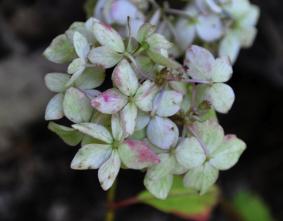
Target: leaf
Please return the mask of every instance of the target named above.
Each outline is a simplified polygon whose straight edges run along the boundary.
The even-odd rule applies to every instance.
[[[83,124],[78,124],[72,125],[73,128],[96,139],[103,141],[109,144],[111,144],[113,141],[112,135],[110,133],[104,126],[98,124],[92,123],[81,123]]]
[[[159,158],[144,142],[140,141],[132,140],[128,139],[118,146],[118,150],[120,157],[122,161],[126,166],[127,167],[131,169],[141,170],[148,167],[159,163]]]
[[[158,117],[154,117],[150,122],[147,128],[147,136],[151,143],[162,149],[166,149],[166,150],[175,145],[178,139],[179,135],[179,131],[175,123],[169,119],[165,118]]]
[[[72,61],[76,56],[76,54],[73,46],[71,41],[69,40],[65,34],[64,34],[57,36],[52,42],[48,48],[44,51],[44,56],[49,60],[55,63],[67,63]]]
[[[107,48],[109,47],[101,46],[103,47],[99,47],[91,49],[91,50],[88,57],[91,63],[101,66],[106,69],[110,68],[114,66],[122,59],[122,56],[111,49]]]
[[[45,83],[48,89],[53,92],[60,93],[65,91],[66,89],[65,84],[69,81],[70,77],[66,74],[60,73],[50,73],[45,76]]]
[[[190,220],[208,220],[209,217],[212,210],[218,202],[218,189],[215,187],[211,188],[206,194],[202,195],[197,194],[196,192],[191,189],[185,188],[183,185],[181,177],[176,176],[174,180],[173,186],[167,198],[168,199],[163,200],[157,199],[153,196],[147,191],[140,193],[137,198],[140,203],[143,203],[153,207],[165,213],[174,214],[182,218]]]
[[[45,120],[58,120],[64,117],[63,109],[63,105],[64,95],[62,94],[57,94],[50,100],[47,106],[45,114]]]
[[[240,191],[234,196],[233,201],[234,206],[237,211],[243,218],[243,220],[248,221],[274,221],[274,220],[268,207],[264,201],[258,196],[250,192],[246,191]]]
[[[117,150],[113,150],[111,156],[100,168],[98,172],[98,175],[99,181],[102,187],[105,191],[111,188],[118,174],[120,169],[121,163],[118,152]]]
[[[64,112],[65,116],[70,120],[73,122],[77,123],[88,122],[90,119],[92,115],[93,111],[93,109],[90,104],[90,101],[86,95],[81,91],[77,89],[72,87],[67,90],[65,95],[63,104]]]
[[[83,134],[79,132],[72,128],[67,127],[57,124],[53,122],[50,122],[48,125],[48,129],[55,133],[56,134],[67,144],[71,146],[75,146],[79,144],[81,141],[83,137]]]
[[[110,156],[112,151],[112,146],[110,145],[96,144],[88,144],[90,145],[83,146],[77,153],[72,161],[71,166],[72,169],[81,170],[94,169],[98,169],[105,161],[109,159]]]
[[[150,58],[156,63],[166,67],[174,69],[178,69],[182,67],[179,63],[173,60],[162,55],[158,52],[151,50],[147,50],[147,53]]]
[[[105,46],[117,52],[122,53],[125,51],[125,46],[123,41],[121,37],[118,32],[117,32],[110,26],[99,21],[98,21],[94,23],[93,28],[93,32],[98,42],[103,46]]]
[[[130,64],[127,60],[123,59],[115,68],[112,75],[112,79],[114,84],[124,95],[131,96],[135,95],[139,85],[137,76]]]

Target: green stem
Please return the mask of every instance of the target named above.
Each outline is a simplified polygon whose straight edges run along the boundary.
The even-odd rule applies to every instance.
[[[117,183],[116,180],[111,188],[107,193],[107,211],[105,219],[105,221],[114,221],[115,219],[115,209],[116,208],[112,207],[112,204],[114,203],[116,192],[117,187]]]

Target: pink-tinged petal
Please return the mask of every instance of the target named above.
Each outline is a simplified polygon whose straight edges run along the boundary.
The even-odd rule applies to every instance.
[[[140,141],[132,140],[129,139],[125,141],[118,147],[120,157],[122,161],[128,168],[133,169],[137,169],[139,170],[159,163],[159,158],[144,142]]]
[[[211,75],[212,67],[215,61],[215,60],[213,56],[207,49],[194,45],[187,50],[186,54],[185,63],[188,67],[189,68],[188,72],[189,76],[193,78],[193,79],[202,80],[211,80],[212,76]]]
[[[127,97],[122,94],[116,89],[110,89],[102,93],[91,101],[92,106],[95,108],[99,111],[106,114],[113,114],[118,112],[126,105],[128,101]]]
[[[208,42],[212,42],[218,39],[222,36],[223,32],[223,26],[220,17],[215,15],[209,15],[207,16],[200,16],[198,19],[198,25],[196,26],[199,37],[203,40]]]
[[[155,83],[148,80],[147,79],[139,88],[135,96],[135,103],[141,111],[148,112],[152,110],[153,106],[153,100],[155,96],[158,92],[159,88],[158,87]]]
[[[132,103],[128,103],[122,110],[120,115],[121,117],[122,126],[124,131],[126,137],[127,136],[132,135],[134,132],[136,123],[137,115],[138,110],[137,109],[136,105]]]
[[[136,92],[138,88],[139,82],[138,84],[138,79],[135,72],[132,67],[128,61],[124,59],[117,65],[113,72],[112,77],[113,82],[116,87],[124,94],[128,96],[133,96]]]

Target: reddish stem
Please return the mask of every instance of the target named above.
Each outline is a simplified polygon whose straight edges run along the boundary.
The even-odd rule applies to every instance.
[[[139,203],[139,201],[137,197],[133,197],[117,202],[113,202],[110,206],[110,207],[115,209],[127,207],[135,204]]]

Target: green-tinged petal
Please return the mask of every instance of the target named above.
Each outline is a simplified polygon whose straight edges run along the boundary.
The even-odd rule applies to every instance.
[[[109,47],[102,46],[102,47],[93,48],[90,52],[88,57],[91,63],[96,65],[101,66],[106,69],[111,68],[117,64],[122,58],[122,56],[111,49],[107,48]]]
[[[116,89],[108,89],[108,90],[102,93],[91,101],[92,106],[98,110],[99,111],[106,114],[111,114],[119,112],[128,102],[128,100],[126,96],[122,94]]]
[[[151,50],[147,50],[147,55],[157,64],[170,68],[174,69],[178,69],[182,67],[179,63],[169,58],[164,56],[159,52],[158,52]]]
[[[214,152],[214,151],[223,141],[224,137],[224,133],[223,128],[219,125],[217,121],[213,120],[207,120],[209,121],[201,122],[195,122],[192,127],[194,131],[199,138],[201,140],[208,150],[210,154]]]
[[[105,72],[103,68],[99,67],[96,67],[92,68],[86,68],[84,71],[76,81],[75,84],[75,86],[81,89],[93,89],[98,87],[102,85],[105,79]]]
[[[156,33],[147,38],[146,42],[149,44],[151,50],[157,51],[158,53],[161,49],[170,50],[168,49],[172,48],[173,44],[166,39],[163,35]]]
[[[75,58],[77,59],[74,59],[70,65],[69,64],[67,72],[70,74],[74,74],[80,71],[83,71],[85,68],[85,62],[84,60],[80,58]]]
[[[44,56],[49,60],[55,63],[67,63],[71,61],[76,57],[74,48],[73,47],[72,42],[67,38],[68,37],[64,34],[57,36],[52,42],[48,48],[44,51]]]
[[[50,73],[45,76],[45,83],[48,89],[53,92],[60,93],[65,91],[66,89],[65,84],[69,81],[70,77],[66,74],[60,73]]]
[[[147,136],[151,143],[162,149],[168,149],[176,144],[177,141],[179,136],[179,131],[175,123],[169,119],[165,118],[158,117],[154,117],[150,122],[147,128]]]
[[[153,100],[159,89],[157,85],[154,82],[147,80],[140,86],[134,98],[135,102],[139,109],[145,112],[148,112],[152,110],[153,106]]]
[[[83,146],[77,153],[72,161],[71,166],[72,169],[81,170],[93,169],[97,169],[107,160],[108,160],[111,155],[112,151],[112,147],[111,145],[93,144],[88,144],[90,145]]]
[[[241,155],[246,148],[246,144],[244,142],[233,135],[226,135],[223,142],[211,155],[211,160],[208,162],[211,164],[215,167],[220,170],[227,170],[234,166],[238,161]]]
[[[87,122],[89,121],[91,117],[93,112],[93,108],[91,107],[89,98],[81,91],[75,88],[69,88],[66,92],[63,103],[64,115],[71,121],[76,123]]]
[[[99,43],[103,46],[107,46],[107,47],[112,49],[117,52],[119,52],[121,53],[125,51],[125,46],[123,41],[120,35],[110,26],[102,23],[98,21],[94,23],[93,27],[93,31],[96,38]]]
[[[153,103],[158,103],[158,106],[156,110],[156,114],[161,117],[168,117],[172,116],[178,112],[180,110],[183,98],[183,96],[181,93],[171,90],[166,90],[162,92],[159,92],[163,94],[158,94],[155,99],[160,99],[160,101],[157,101]]]
[[[206,160],[206,156],[202,148],[200,143],[198,142],[196,138],[192,137],[191,138],[187,138],[182,141],[181,142],[178,146],[176,150],[176,157],[179,163],[188,169],[190,169],[201,166],[205,161]]]
[[[113,140],[112,136],[108,130],[103,126],[98,124],[92,123],[81,123],[83,124],[78,124],[72,125],[73,128],[81,132],[94,138],[105,142],[110,144],[111,142],[112,144]]]
[[[208,190],[216,181],[218,177],[219,173],[219,171],[208,163],[207,163],[203,165],[202,166],[191,169],[185,176],[184,179],[184,185],[187,187],[192,188],[200,192],[200,194],[205,194]]]
[[[133,103],[128,103],[122,110],[120,114],[121,118],[121,121],[124,132],[126,136],[133,134],[135,129],[137,116],[138,110],[135,104]]]
[[[251,5],[244,16],[241,17],[239,21],[239,25],[242,27],[251,27],[256,25],[258,21],[260,15],[260,11],[259,7],[255,5]]]
[[[118,149],[120,157],[123,163],[128,168],[133,169],[140,170],[159,163],[159,158],[144,142],[140,141],[127,139],[126,141],[119,145]]]
[[[172,187],[173,183],[173,175],[169,174],[159,179],[152,179],[148,176],[146,175],[144,180],[144,184],[148,191],[157,198],[160,199],[166,199]]]
[[[46,109],[45,116],[45,120],[57,120],[63,118],[64,114],[63,109],[63,105],[64,95],[60,93],[60,94],[55,95],[49,102]]]
[[[188,73],[190,77],[194,79],[201,80],[208,80],[208,81],[212,79],[211,73],[213,64],[215,60],[213,56],[207,49],[194,45],[193,44],[186,52],[185,64],[189,67]]]
[[[228,113],[231,108],[235,100],[235,95],[233,90],[229,85],[221,83],[216,83],[208,89],[206,96],[208,100],[213,106],[217,112],[222,113]]]
[[[70,79],[65,86],[68,87],[74,86],[76,80],[82,75],[84,71],[84,66],[83,68],[74,73]]]
[[[212,70],[212,78],[213,82],[224,82],[228,81],[231,77],[233,73],[233,70],[230,62],[227,56],[223,58],[217,58],[213,65]]]
[[[82,59],[86,59],[90,50],[90,46],[87,39],[81,33],[77,32],[75,32],[73,38],[73,42],[75,50],[78,56]]]
[[[142,25],[138,31],[137,36],[137,40],[141,43],[143,42],[156,31],[156,26],[154,26],[148,23],[144,23],[146,24]]]
[[[121,163],[118,152],[117,150],[113,150],[111,155],[109,159],[101,166],[98,172],[98,176],[101,186],[105,191],[111,188],[118,174],[120,169]]]
[[[81,133],[72,128],[67,127],[57,124],[53,122],[50,122],[48,125],[48,129],[55,133],[56,134],[67,144],[71,146],[75,146],[79,144],[81,141],[84,135]]]
[[[119,141],[121,141],[122,140],[124,135],[123,130],[121,123],[119,114],[113,114],[111,118],[111,127],[114,140]]]
[[[125,95],[130,96],[136,95],[135,94],[139,86],[138,79],[135,72],[130,64],[127,60],[123,59],[115,68],[112,75],[113,84]]]
[[[146,113],[141,111],[138,111],[138,115],[137,116],[135,130],[138,131],[144,129],[148,124],[150,120],[150,118],[149,114]]]

